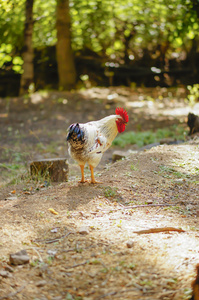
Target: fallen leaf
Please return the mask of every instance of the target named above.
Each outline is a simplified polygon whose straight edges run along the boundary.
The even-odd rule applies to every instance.
[[[47,209],[53,214],[58,215],[58,212],[57,212],[52,208]]]
[[[28,191],[26,191],[22,193],[25,194],[29,195],[32,194]]]
[[[14,190],[10,192],[12,193],[10,194],[15,194],[16,192],[16,190]]]

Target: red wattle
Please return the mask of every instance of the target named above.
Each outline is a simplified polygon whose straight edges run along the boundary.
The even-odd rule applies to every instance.
[[[117,126],[119,134],[120,132],[121,134],[124,130],[125,132],[125,124],[118,121],[116,121]]]

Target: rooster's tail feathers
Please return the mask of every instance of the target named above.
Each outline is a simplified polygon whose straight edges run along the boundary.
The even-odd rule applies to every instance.
[[[72,139],[75,140],[83,141],[84,139],[84,133],[82,129],[80,128],[79,123],[75,123],[75,124],[70,125],[68,135],[66,139],[68,141]]]

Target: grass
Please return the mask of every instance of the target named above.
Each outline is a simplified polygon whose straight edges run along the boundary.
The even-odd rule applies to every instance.
[[[159,172],[155,172],[154,170],[154,173],[162,175],[162,177],[167,178],[171,178],[171,174],[172,175],[175,177],[184,179],[182,178],[189,178],[190,176],[190,175],[183,173],[179,171],[177,171],[172,167],[167,166],[163,165],[161,165],[159,166],[160,170]]]
[[[46,153],[57,154],[57,150],[60,145],[58,142],[52,141],[47,145],[46,145],[40,141],[39,137],[32,133],[36,137],[39,142],[34,145],[19,144],[18,141],[13,141],[12,147],[6,147],[0,146],[0,185],[11,184],[15,184],[21,181],[21,177],[24,173],[28,171],[29,161],[33,160],[33,151],[40,155],[44,155]],[[45,176],[40,176],[39,180],[43,180]],[[24,151],[19,151],[23,149]]]
[[[132,164],[131,163],[130,169],[133,171],[137,171],[139,169],[138,164],[139,164],[138,161],[136,165]]]
[[[13,163],[0,163],[0,185],[1,187],[3,182],[3,185],[7,185],[8,183],[13,184],[17,183],[17,182],[21,181],[21,177],[24,173],[25,175],[25,170],[26,170],[23,164]],[[2,179],[2,183],[1,181]]]
[[[112,198],[116,196],[117,194],[117,188],[115,187],[111,187],[109,186],[104,189],[104,193],[105,197],[110,198]]]
[[[7,170],[12,171],[19,170],[21,167],[21,165],[17,164],[10,164],[0,163],[0,168],[3,168]]]
[[[175,125],[169,128],[159,129],[158,130],[154,132],[150,130],[151,131],[137,132],[131,131],[120,135],[113,141],[113,145],[117,146],[124,147],[127,145],[130,145],[135,144],[139,147],[144,147],[142,146],[158,142],[162,139],[165,138],[173,138],[177,140],[184,140],[184,136],[185,132],[183,127],[177,126]]]

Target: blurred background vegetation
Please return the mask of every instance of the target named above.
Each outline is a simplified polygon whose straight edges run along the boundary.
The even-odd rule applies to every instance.
[[[0,0],[1,15],[0,22],[0,97],[13,96],[40,89],[60,89],[68,90],[74,87],[81,87],[117,85],[131,86],[142,85],[147,87],[160,86],[193,85],[199,82],[199,0],[69,0]],[[26,82],[22,82],[23,75]]]

